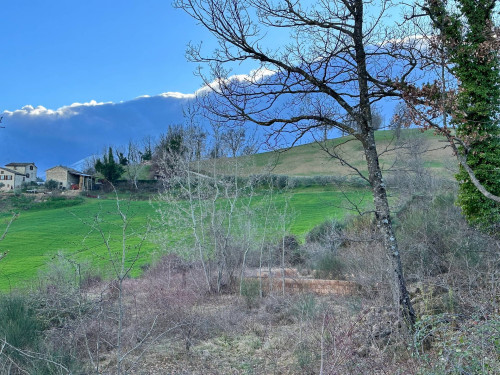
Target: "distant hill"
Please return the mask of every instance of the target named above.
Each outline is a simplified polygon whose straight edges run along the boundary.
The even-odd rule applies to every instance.
[[[354,171],[339,161],[328,155],[319,144],[314,142],[286,149],[270,152],[265,152],[241,158],[241,164],[245,174],[251,174],[270,173],[279,175],[298,176],[319,176],[323,175],[338,176],[355,175]],[[380,161],[382,168],[386,171],[394,167],[397,160],[404,158],[408,159],[413,152],[414,157],[418,157],[424,167],[429,169],[438,175],[450,177],[455,173],[456,165],[452,152],[442,137],[436,135],[431,131],[422,132],[418,129],[403,129],[399,141],[395,136],[393,131],[389,130],[377,131],[375,135],[378,149],[381,154]],[[367,169],[362,147],[360,142],[350,137],[341,137],[327,141],[326,145],[330,148],[334,145],[344,144],[336,150],[351,164],[365,174]]]

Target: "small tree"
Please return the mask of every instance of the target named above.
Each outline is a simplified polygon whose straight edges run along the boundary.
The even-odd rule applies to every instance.
[[[146,136],[142,141],[142,151],[139,151],[140,156],[142,161],[145,162],[152,160],[155,142],[151,136]]]
[[[57,181],[51,179],[51,180],[46,181],[44,185],[45,185],[46,189],[50,191],[56,190],[58,187],[59,186]]]
[[[130,182],[136,190],[138,188],[137,183],[138,178],[140,172],[142,168],[141,161],[141,153],[137,144],[133,141],[129,141],[127,148],[127,163],[125,166],[126,171]]]
[[[97,159],[95,166],[96,171],[102,174],[106,180],[112,183],[118,180],[124,172],[124,167],[120,164],[115,162],[112,149],[113,148],[109,147],[108,155],[103,155],[103,160]]]
[[[184,137],[185,137],[183,128],[179,125],[170,125],[166,134],[161,136],[160,142],[157,146],[153,155],[153,161],[152,172],[163,179],[168,180],[178,173],[178,167],[187,152],[187,148],[184,143]]]

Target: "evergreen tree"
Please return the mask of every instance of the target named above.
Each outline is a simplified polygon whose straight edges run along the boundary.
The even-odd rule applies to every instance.
[[[479,181],[488,191],[496,196],[500,195],[500,72],[498,53],[498,41],[494,35],[493,12],[497,0],[457,0],[459,13],[454,14],[445,9],[446,1],[438,0],[428,0],[428,9],[435,28],[440,30],[443,42],[448,52],[453,72],[458,81],[459,88],[456,99],[456,105],[452,112],[452,123],[457,127],[456,136],[463,141],[458,151],[465,159]],[[500,204],[484,196],[476,187],[464,167],[460,166],[459,172],[456,176],[459,183],[458,203],[464,214],[471,223],[478,224],[490,230],[500,227]]]
[[[103,162],[101,159],[97,159],[95,166],[95,170],[103,175],[106,180],[112,183],[118,180],[124,172],[124,167],[120,164],[115,162],[112,149],[113,148],[109,147],[108,155],[103,155]]]

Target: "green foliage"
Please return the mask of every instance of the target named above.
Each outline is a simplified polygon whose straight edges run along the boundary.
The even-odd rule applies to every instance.
[[[472,317],[464,321],[459,321],[457,316],[446,314],[424,316],[416,323],[415,328],[414,340],[416,352],[423,365],[420,374],[430,375],[434,374],[445,375],[478,374],[491,375],[500,373],[500,321],[498,317],[487,320]],[[433,348],[432,352],[426,351],[431,347]]]
[[[244,298],[246,303],[247,308],[251,309],[259,306],[260,296],[260,284],[258,280],[254,280],[244,279],[241,286],[241,294]]]
[[[345,228],[345,222],[341,222],[337,220],[326,220],[312,229],[306,236],[306,241],[309,243],[318,243],[325,247],[330,248],[334,253],[337,249],[342,243],[342,241],[340,238],[340,232]]]
[[[20,194],[14,194],[6,197],[4,200],[0,201],[0,212],[3,211],[3,212],[14,211],[16,212],[21,211],[28,210],[33,207],[34,203],[34,197],[30,195]]]
[[[458,151],[464,156],[479,182],[492,194],[500,196],[500,68],[498,56],[498,48],[493,31],[493,19],[495,0],[458,0],[458,13],[452,14],[446,11],[443,1],[430,1],[431,11],[435,18],[434,26],[441,30],[445,46],[448,52],[453,71],[460,85],[458,90],[456,108],[453,113],[452,121],[457,127],[457,135],[465,142]],[[500,229],[500,204],[484,197],[474,185],[464,168],[460,166],[460,170],[456,177],[459,182],[458,202],[464,214],[471,223],[477,224],[491,231]]]
[[[25,373],[36,375],[61,374],[71,372],[70,368],[74,366],[78,368],[68,348],[63,346],[52,347],[46,339],[45,332],[38,319],[39,307],[31,298],[21,295],[1,295],[0,300],[0,339],[7,343],[4,348],[1,341],[0,343],[3,350],[0,353],[0,369],[11,369],[8,373],[16,374]]]
[[[314,269],[314,277],[320,279],[324,279],[341,280],[345,279],[344,272],[345,266],[342,260],[337,256],[330,252],[325,252],[316,260],[312,266]]]
[[[71,198],[69,199],[63,196],[53,196],[55,197],[50,197],[45,201],[38,203],[33,204],[31,210],[35,211],[38,210],[48,210],[61,208],[65,208],[74,207],[84,203],[84,198],[80,197]]]
[[[316,298],[313,294],[301,294],[293,301],[290,309],[290,313],[301,321],[308,321],[312,320],[317,317],[322,307],[321,305],[318,305]]]
[[[124,168],[120,163],[116,163],[114,159],[113,152],[111,147],[109,147],[108,155],[103,155],[103,160],[99,159],[98,158],[94,166],[97,172],[101,173],[107,181],[112,183],[118,180],[124,172]]]
[[[122,152],[119,152],[117,156],[118,156],[118,160],[119,164],[123,166],[127,166],[129,163],[128,159],[124,155]]]
[[[58,187],[59,186],[57,181],[51,179],[51,180],[46,181],[45,184],[46,189],[52,191],[57,189]]]
[[[38,332],[39,326],[34,311],[28,307],[26,299],[24,297],[13,295],[1,296],[0,303],[0,337],[5,340],[11,345],[22,350],[36,350],[39,342]],[[7,348],[6,354],[15,358],[20,359],[21,357],[19,353],[13,349]]]
[[[311,374],[311,375],[316,373],[317,357],[315,353],[311,347],[306,343],[300,343],[297,347],[294,352],[296,363],[297,370],[302,374],[306,375]]]

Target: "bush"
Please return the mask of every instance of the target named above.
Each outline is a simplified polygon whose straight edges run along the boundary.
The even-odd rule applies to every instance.
[[[419,278],[438,275],[446,273],[452,268],[478,265],[487,254],[494,251],[494,240],[474,229],[467,224],[460,211],[454,204],[454,195],[448,194],[444,195],[437,195],[433,198],[413,199],[399,215],[400,225],[396,228],[403,256],[403,264],[408,274],[412,274]]]
[[[33,205],[32,210],[40,210],[51,209],[64,208],[73,207],[81,204],[85,201],[84,198],[80,197],[71,198],[67,198],[63,196],[51,196],[46,201]]]
[[[241,294],[244,298],[246,303],[247,308],[251,309],[259,306],[260,298],[260,284],[258,280],[249,280],[247,279],[242,281],[241,290]]]
[[[51,180],[46,181],[44,185],[45,185],[46,189],[50,191],[57,190],[59,186],[58,182],[54,180],[50,179]]]
[[[345,266],[342,260],[337,256],[333,254],[329,253],[324,253],[315,263],[313,266],[314,270],[314,277],[318,279],[324,279],[341,280],[345,279],[344,272]]]
[[[500,330],[500,321],[498,317],[488,320],[473,317],[464,321],[457,321],[458,317],[446,314],[426,316],[416,323],[414,338],[415,350],[423,366],[421,374],[454,374],[458,375],[465,374],[500,374],[500,340],[498,334]],[[429,351],[430,347],[434,350]]]
[[[3,296],[0,301],[0,338],[4,340],[11,345],[22,350],[36,350],[38,347],[39,339],[38,335],[39,325],[36,319],[36,315],[33,309],[29,308],[27,301],[24,297],[13,295],[8,296]],[[22,361],[22,356],[16,351],[7,347],[5,354]]]
[[[339,246],[343,244],[342,235],[342,231],[345,227],[345,222],[341,222],[334,220],[327,220],[313,228],[306,236],[306,243],[318,243],[329,249],[334,252],[338,249]]]

